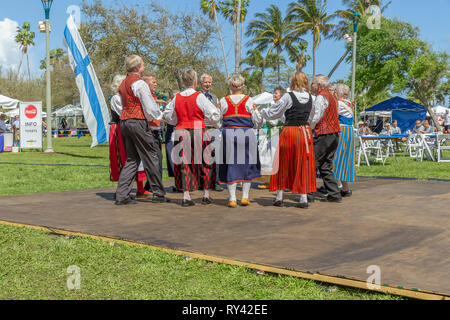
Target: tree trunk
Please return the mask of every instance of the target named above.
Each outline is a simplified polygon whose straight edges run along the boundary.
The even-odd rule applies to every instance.
[[[429,102],[426,97],[420,89],[416,82],[414,81],[413,80],[413,85],[417,92],[421,101],[423,104],[427,112],[430,114],[432,122],[433,122],[435,126],[438,131],[442,131],[442,127],[440,125],[438,121],[436,121],[434,112],[433,111],[429,104]]]
[[[243,34],[243,22],[241,22],[241,27],[240,42],[239,51],[240,61],[242,61],[242,50]]]
[[[281,49],[278,45],[277,50],[277,55],[278,53],[277,60],[277,76],[278,86],[281,86],[281,71],[280,73],[281,65],[280,67],[281,62],[280,59]]]
[[[316,52],[316,48],[313,44],[313,80],[316,74],[316,57],[315,50]]]
[[[261,75],[261,80],[260,87],[261,93],[265,92],[266,91],[264,83],[265,73],[265,60],[261,69],[262,74]]]
[[[219,23],[216,12],[214,14],[217,27],[220,40],[222,48],[224,59],[225,66],[227,79],[228,79],[229,75],[228,63],[226,55],[226,53],[223,40]]]
[[[241,20],[240,18],[241,16],[241,0],[239,0],[238,3],[237,14],[235,24],[236,28],[235,29],[235,72],[238,73],[239,73],[240,69],[239,52],[239,45],[240,47],[239,40],[239,28]]]
[[[22,53],[19,65],[17,75],[19,79],[20,77],[20,71],[23,60],[24,52],[23,54],[23,50]]]
[[[328,77],[330,80],[332,76],[337,69],[345,58],[346,58],[348,54],[351,50],[350,48],[348,49],[347,49],[345,53],[340,59],[331,71],[328,76]]]
[[[30,69],[29,56],[27,52],[27,61],[28,69],[29,81],[31,81],[31,74]]]

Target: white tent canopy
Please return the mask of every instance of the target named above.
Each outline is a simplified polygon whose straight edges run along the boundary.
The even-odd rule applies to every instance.
[[[53,112],[53,116],[54,115],[58,117],[66,117],[79,116],[83,116],[83,111],[81,107],[79,106],[74,106],[70,104],[64,107],[57,110],[58,111]]]
[[[10,118],[20,115],[19,110],[21,109],[17,108],[15,109],[10,111],[5,113],[5,115],[8,117],[12,117]],[[47,114],[44,112],[42,112],[42,117],[45,118],[46,118]]]
[[[20,101],[19,100],[10,98],[6,96],[0,94],[0,108],[7,109],[13,109],[17,108]]]
[[[449,110],[449,109],[442,106],[437,106],[432,108],[433,112],[438,115],[442,115],[446,114],[446,111]]]
[[[274,102],[273,98],[273,94],[266,92],[263,93],[258,95],[252,98],[255,104],[258,105],[269,105]]]

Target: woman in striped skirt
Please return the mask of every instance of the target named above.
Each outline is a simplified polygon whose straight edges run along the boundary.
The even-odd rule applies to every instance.
[[[352,192],[349,186],[349,182],[355,182],[356,178],[355,161],[354,157],[355,151],[355,137],[353,127],[353,113],[351,101],[346,100],[349,95],[349,87],[344,84],[338,84],[336,88],[336,96],[339,102],[339,120],[342,131],[339,138],[339,143],[334,164],[334,173],[341,189],[341,193],[343,197],[351,197]]]
[[[285,125],[280,135],[279,144],[273,167],[272,176],[270,182],[270,191],[277,191],[277,196],[273,206],[279,207],[283,206],[283,190],[287,189],[291,189],[293,193],[300,194],[300,201],[295,205],[300,208],[308,208],[307,193],[316,192],[316,178],[312,131],[308,123],[310,114],[312,107],[312,97],[309,92],[308,77],[302,72],[296,72],[292,78],[290,88],[290,92],[286,93],[282,98],[269,109],[263,110],[261,112],[262,117],[267,120],[271,120],[281,118],[284,114],[285,120]]]

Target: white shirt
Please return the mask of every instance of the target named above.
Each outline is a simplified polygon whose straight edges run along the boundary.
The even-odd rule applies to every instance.
[[[112,97],[110,102],[111,106],[111,110],[115,112],[120,116],[121,116],[123,108],[122,104],[122,100],[120,94],[118,93]]]
[[[281,99],[272,105],[269,109],[265,109],[261,111],[261,115],[264,119],[269,120],[274,120],[282,118],[288,109],[289,110],[293,105],[293,101],[289,93],[285,93]],[[307,103],[309,101],[310,95],[306,90],[301,91],[292,91],[300,103],[303,104]]]
[[[4,133],[7,132],[6,124],[4,120],[0,120],[0,133]]]
[[[450,112],[448,113],[446,113],[445,117],[445,121],[444,125],[448,126],[449,124],[450,126]]]
[[[347,100],[343,101],[341,99],[338,103],[338,114],[341,116],[348,118],[352,118],[353,116],[353,111],[351,107],[351,102],[350,102]],[[350,106],[347,104],[350,103]]]
[[[144,114],[148,121],[158,120],[162,120],[162,113],[158,105],[154,99],[152,95],[149,87],[146,82],[142,80],[139,80],[133,83],[131,87],[134,94],[140,101],[142,105]]]
[[[263,119],[259,110],[254,110],[253,106],[256,105],[252,99],[253,98],[249,98],[246,103],[245,108],[246,106],[246,111],[251,114],[251,118],[254,125],[255,126],[253,127],[258,129],[262,127],[263,123]],[[220,99],[220,108],[222,117],[228,110],[228,104],[225,98]],[[245,96],[244,94],[238,94],[236,95],[229,95],[230,99],[234,104],[238,104]]]
[[[221,117],[219,109],[212,103],[208,100],[204,94],[200,93],[197,98],[197,105],[203,113],[205,117],[204,122],[216,128],[220,128],[220,119]],[[177,115],[175,111],[176,101],[176,96],[167,106],[163,114],[163,120],[172,125],[176,126],[178,121],[177,119]],[[196,90],[190,88],[180,93],[184,97],[188,97],[197,92]]]
[[[322,95],[318,95],[320,96],[317,96],[313,104],[309,119],[309,121],[311,128],[314,129],[317,124],[322,118],[325,111],[328,107],[329,106],[329,102],[327,98]]]

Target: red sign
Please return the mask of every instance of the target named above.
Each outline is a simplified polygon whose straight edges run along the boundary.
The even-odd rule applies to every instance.
[[[25,108],[25,116],[30,119],[32,119],[36,117],[37,113],[38,112],[36,107],[33,105],[29,105],[29,106]]]

